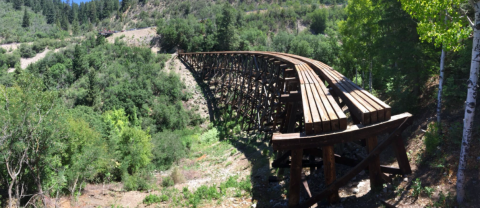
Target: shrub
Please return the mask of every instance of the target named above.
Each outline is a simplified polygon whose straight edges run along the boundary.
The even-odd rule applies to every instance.
[[[201,185],[195,192],[195,196],[196,195],[200,196],[207,200],[216,199],[220,198],[221,194],[218,192],[216,187],[215,186],[215,185],[209,187],[205,185]]]
[[[438,126],[436,123],[432,123],[428,125],[427,131],[425,134],[425,138],[424,142],[426,147],[426,153],[429,154],[433,154],[436,150],[437,146],[440,144],[441,140],[441,138],[438,131]]]
[[[130,175],[127,173],[125,171],[122,177],[122,180],[124,187],[125,190],[129,191],[136,190],[140,191],[141,190],[147,190],[151,189],[155,179],[153,175],[152,176],[152,172],[147,169],[143,169],[137,173]]]
[[[446,139],[456,145],[460,145],[462,140],[463,134],[463,124],[460,122],[454,122],[453,125],[452,123],[448,129],[448,132],[446,132]]]
[[[47,46],[47,41],[45,40],[41,40],[34,42],[32,45],[32,50],[36,52],[36,53],[40,53],[44,51]]]
[[[157,167],[161,169],[167,169],[176,161],[181,158],[185,156],[186,152],[179,135],[173,132],[169,131],[164,131],[166,132],[161,132],[154,135],[152,139],[153,147],[152,151],[153,155],[152,163]]]
[[[163,177],[162,180],[162,186],[165,187],[170,187],[174,185],[174,182],[172,178],[167,176],[168,177]]]
[[[177,184],[185,182],[185,178],[183,174],[179,168],[177,167],[175,167],[172,172],[171,174],[171,178],[172,178],[175,184]]]
[[[26,58],[30,58],[35,56],[36,54],[32,49],[32,47],[27,44],[21,44],[19,48],[20,49],[20,53],[21,57]]]
[[[219,140],[218,139],[219,133],[217,129],[216,128],[212,128],[200,136],[200,141],[204,143],[208,143]]]
[[[163,200],[157,195],[153,194],[148,194],[150,195],[147,195],[143,201],[144,204],[148,205],[160,202]]]
[[[412,187],[413,191],[412,192],[412,196],[414,196],[415,197],[420,195],[422,191],[421,182],[419,178],[417,178],[413,183]]]

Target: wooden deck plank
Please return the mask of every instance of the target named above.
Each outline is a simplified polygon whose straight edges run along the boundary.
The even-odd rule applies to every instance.
[[[320,74],[322,74],[326,79],[329,84],[333,85],[339,93],[338,93],[347,104],[351,113],[361,120],[364,125],[371,124],[370,120],[371,116],[370,115],[370,111],[367,109],[352,96],[342,83],[338,82],[338,80],[331,74],[327,71],[323,71],[320,67],[317,66],[316,68]]]
[[[359,86],[353,83],[352,81],[345,77],[345,79],[350,81],[351,82],[352,82],[354,87],[358,90],[360,91],[366,96],[377,103],[378,105],[382,106],[385,111],[384,114],[384,120],[389,120],[391,116],[391,107],[381,100],[374,96],[370,93]],[[335,71],[341,75],[339,72],[333,69],[330,69],[334,71]]]
[[[277,53],[275,54],[283,55],[298,59],[305,62],[310,65],[316,67],[311,67],[315,70],[319,72],[319,74],[323,76],[329,84],[332,84],[337,87],[336,91],[343,92],[342,87],[347,87],[345,86],[337,86],[333,83],[331,79],[336,76],[328,76],[329,72],[324,69],[325,66],[329,68],[332,68],[320,62],[312,59],[295,55],[282,53]],[[346,101],[350,107],[352,114],[358,117],[364,124],[368,124],[371,123],[370,114],[367,114],[368,118],[367,116],[361,114],[364,114],[365,107],[360,106],[358,101],[354,100],[351,100],[352,96],[344,95],[341,93],[339,93]],[[374,116],[374,122],[377,117]],[[352,107],[356,107],[353,110]],[[328,72],[326,73],[321,73],[323,72]]]
[[[322,99],[320,95],[321,94],[316,87],[317,83],[318,84],[317,80],[312,77],[310,72],[313,71],[311,68],[305,65],[304,67],[303,65],[304,72],[304,76],[309,78],[308,79],[313,83],[310,86],[313,93],[313,99],[315,102],[315,106],[319,112],[321,121],[322,122],[321,127],[322,125],[323,132],[331,131],[331,120],[326,109],[325,108]],[[312,105],[309,107],[313,108]],[[325,99],[327,98],[322,98]]]
[[[297,65],[296,68],[299,77],[301,88],[303,108],[304,112],[305,120],[305,129],[308,133],[306,134],[319,133],[322,131],[318,128],[321,128],[321,124],[320,115],[318,114],[318,110],[315,107],[315,103],[312,103],[312,99],[308,99],[313,97],[309,84],[309,80],[305,77],[303,69],[301,65]]]
[[[303,111],[304,115],[305,129],[306,134],[312,134],[313,132],[313,122],[310,110],[308,100],[305,98],[307,98],[307,94],[304,82],[300,84],[302,99]]]
[[[364,94],[358,93],[356,92],[359,91],[354,89],[349,83],[349,82],[339,77],[335,72],[331,71],[330,70],[330,75],[336,79],[338,83],[342,84],[342,85],[348,92],[353,97],[357,100],[357,102],[364,106],[370,113],[370,119],[371,123],[375,123],[379,120],[378,117],[378,111],[382,110],[381,111],[383,114],[383,108],[377,105],[377,108],[370,103],[369,104],[368,99],[363,99],[365,98],[361,96]]]
[[[325,87],[322,82],[318,77],[313,71],[314,70],[310,70],[308,73],[311,78],[316,80],[315,84],[315,88],[316,88],[319,95],[322,108],[327,114],[330,120],[330,126],[331,130],[335,131],[340,129],[339,123],[339,119],[336,112],[335,111],[332,107],[332,104],[326,95],[324,89],[322,89],[322,84],[324,88]],[[346,116],[344,116],[345,120],[345,129],[346,127]],[[338,103],[337,105],[334,101],[333,105],[336,105],[338,108]],[[343,114],[344,113],[340,110],[341,113]]]
[[[385,119],[385,109],[380,105],[373,100],[371,99],[362,92],[362,90],[359,90],[357,85],[347,78],[339,73],[339,72],[332,69],[331,68],[331,72],[340,78],[344,80],[345,80],[346,85],[352,90],[352,92],[356,94],[367,103],[376,110],[377,114],[377,118],[375,118],[379,121],[384,121]],[[372,123],[375,123],[374,118],[372,118]],[[367,92],[364,90],[363,90],[363,91]],[[374,117],[373,114],[372,117]]]

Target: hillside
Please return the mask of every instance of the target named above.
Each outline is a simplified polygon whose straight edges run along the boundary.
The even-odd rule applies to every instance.
[[[470,96],[480,93],[471,74],[472,48],[476,48],[473,29],[467,25],[466,17],[475,19],[475,8],[468,4],[446,5],[433,19],[416,16],[423,11],[410,12],[405,5],[413,2],[393,0],[376,1],[338,0],[122,0],[94,0],[77,4],[58,0],[0,0],[0,207],[283,207],[289,206],[290,168],[273,168],[273,161],[282,154],[273,150],[268,129],[240,129],[246,121],[237,106],[217,104],[217,99],[223,96],[211,92],[220,85],[211,81],[219,72],[200,78],[177,57],[180,50],[187,52],[238,51],[268,51],[294,54],[323,62],[390,106],[393,115],[405,112],[413,113],[413,123],[401,134],[413,174],[385,174],[392,180],[376,190],[370,188],[370,171],[362,171],[339,189],[340,201],[332,205],[322,199],[315,207],[476,207],[480,199],[474,195],[479,192],[480,142],[480,114],[474,111],[479,105],[476,96],[466,104],[467,90],[473,91]],[[369,154],[362,141],[334,145],[336,156],[359,160]],[[324,168],[300,170],[314,195],[326,188]],[[465,200],[461,203],[456,200],[459,162],[465,161]],[[398,167],[393,149],[389,148],[380,155],[383,166]],[[306,132],[306,118],[301,109],[292,124],[296,133]],[[465,13],[450,13],[452,23],[434,22],[438,27],[424,27],[439,18],[443,20],[444,10],[452,11],[458,7]],[[470,136],[469,149],[464,160],[460,157],[462,145],[467,145],[464,135]],[[471,129],[465,134],[463,122],[469,111],[472,116]],[[337,164],[337,178],[348,172],[352,167]],[[346,112],[350,126],[356,122],[348,106]],[[105,37],[97,33],[104,30],[117,31],[113,35]],[[445,60],[443,73],[439,71],[442,48]],[[272,110],[279,119],[286,116],[279,108]],[[308,193],[302,188],[300,202],[307,201]],[[259,103],[249,103],[255,113],[260,112]],[[378,135],[379,142],[384,141],[388,135]],[[258,75],[254,80],[271,81]],[[359,102],[368,103],[363,96]],[[259,114],[254,120],[261,123]]]

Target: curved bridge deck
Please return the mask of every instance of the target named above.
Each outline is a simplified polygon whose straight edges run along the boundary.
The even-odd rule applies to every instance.
[[[407,113],[391,116],[391,107],[324,63],[308,58],[290,54],[271,52],[243,51],[220,51],[222,52],[179,53],[178,57],[185,63],[198,79],[209,85],[217,105],[232,106],[238,116],[244,117],[242,128],[246,130],[258,130],[271,137],[273,149],[278,151],[278,157],[271,166],[290,169],[289,206],[310,206],[325,197],[332,203],[338,201],[338,188],[344,185],[362,170],[369,169],[371,186],[376,187],[389,180],[387,174],[407,174],[411,172],[401,136],[401,132],[405,129],[412,114]],[[302,183],[310,197],[300,204],[300,190],[303,167],[318,168],[323,167],[327,189],[313,197],[306,183]],[[335,155],[333,146],[340,143],[355,142],[361,140],[370,154],[360,162]],[[397,159],[400,168],[385,167],[380,165],[379,155],[389,144],[393,144]],[[344,176],[337,180],[335,172],[335,162],[354,167]],[[376,135],[390,133],[388,137],[379,144]],[[310,158],[305,162],[304,157]]]

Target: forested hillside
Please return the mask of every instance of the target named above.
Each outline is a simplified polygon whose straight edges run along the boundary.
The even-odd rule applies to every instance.
[[[406,135],[407,153],[415,174],[395,178],[379,192],[361,189],[369,175],[357,175],[354,193],[348,189],[341,190],[343,207],[383,207],[380,201],[390,199],[401,205],[413,205],[423,207],[447,207],[460,206],[454,197],[462,143],[462,133],[465,108],[475,115],[468,133],[472,138],[465,168],[468,193],[478,193],[478,168],[480,164],[480,117],[475,112],[476,100],[465,103],[468,89],[478,95],[479,87],[472,86],[471,69],[474,33],[469,20],[475,20],[475,8],[466,1],[453,2],[423,11],[419,5],[428,1],[392,0],[156,0],[95,0],[79,3],[56,0],[0,0],[0,90],[0,207],[64,206],[63,202],[77,206],[141,206],[191,207],[204,206],[279,207],[286,206],[289,181],[269,182],[267,177],[279,175],[280,170],[270,167],[276,155],[263,134],[249,134],[239,129],[243,118],[233,119],[234,111],[227,107],[221,110],[207,109],[212,101],[203,102],[199,97],[207,97],[209,86],[197,80],[175,56],[179,49],[190,52],[225,51],[274,51],[300,55],[326,63],[391,106],[393,114],[409,111],[416,118]],[[140,36],[134,31],[125,35],[126,30],[149,27],[151,35]],[[466,206],[479,204],[479,200],[467,193]],[[118,31],[116,35],[106,38],[97,34],[103,30]],[[337,148],[352,149],[359,154],[357,146],[343,146]],[[133,40],[148,44],[132,44]],[[210,118],[203,117],[201,113],[210,114]]]

